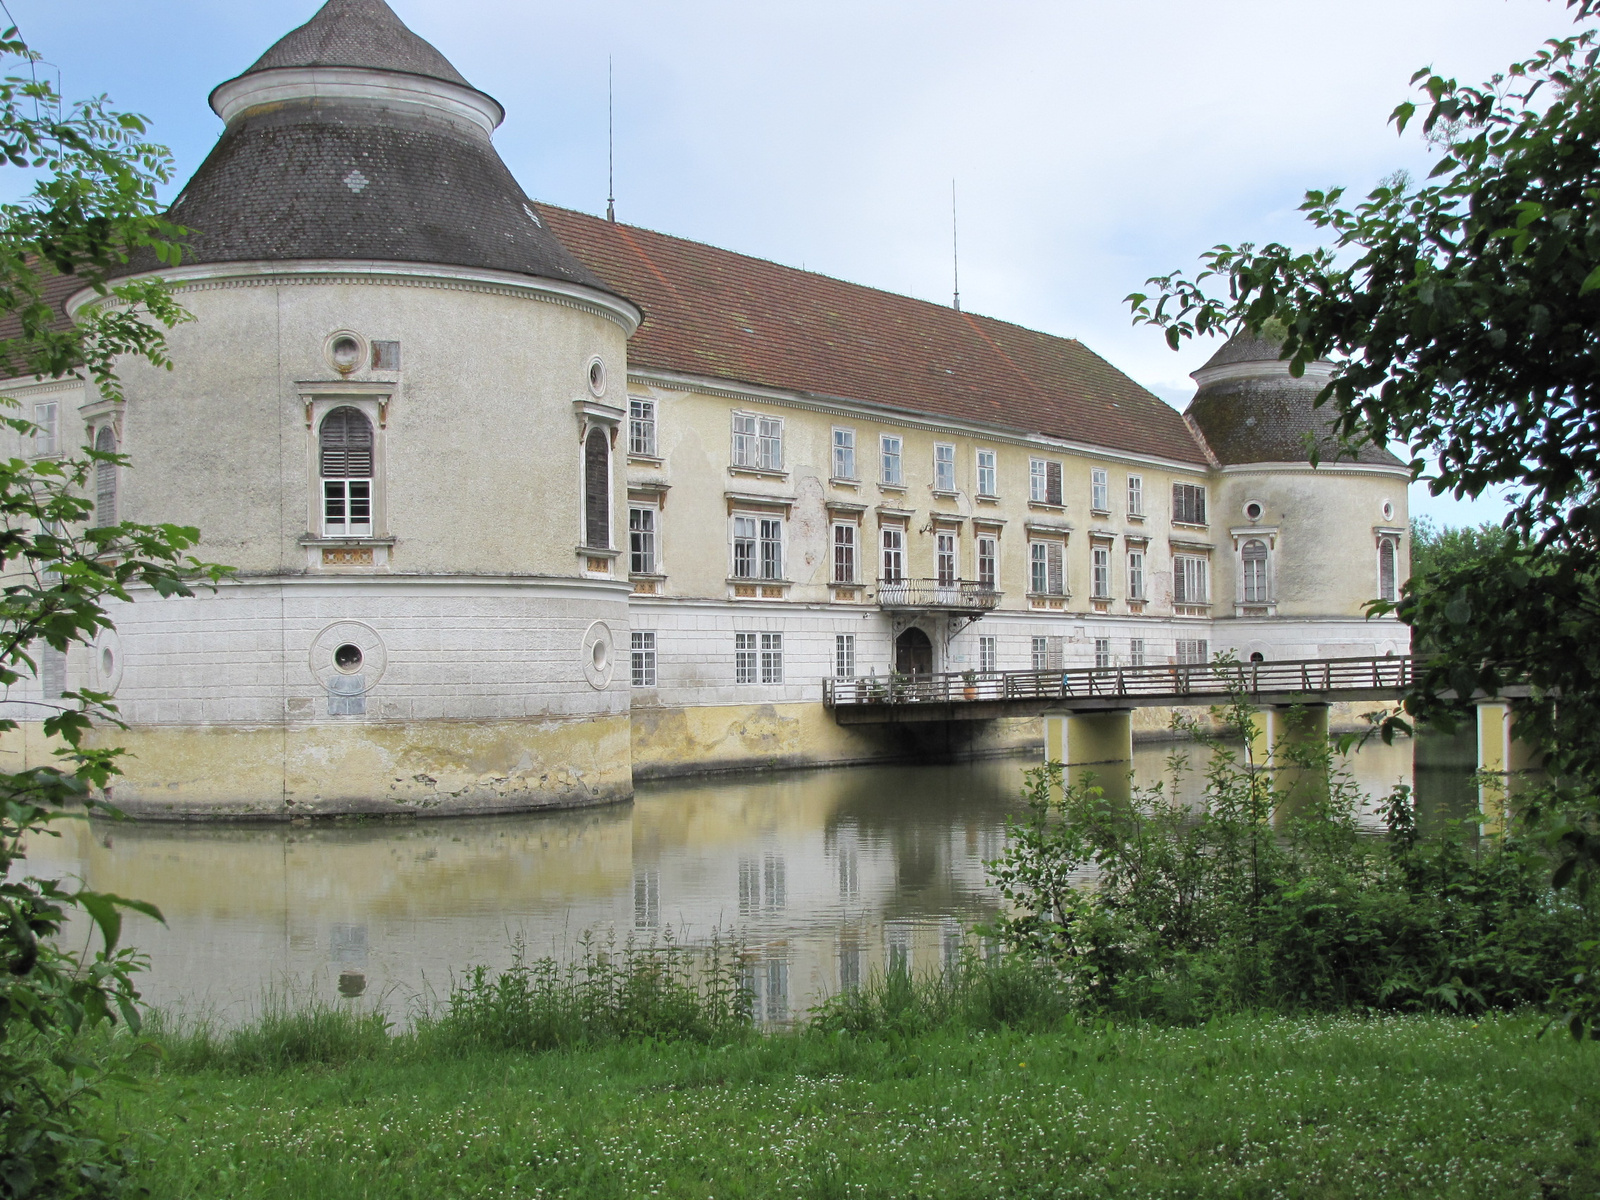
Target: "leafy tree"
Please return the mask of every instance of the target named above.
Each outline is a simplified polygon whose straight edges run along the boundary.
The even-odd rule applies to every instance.
[[[1491,557],[1501,551],[1507,543],[1508,535],[1505,527],[1489,523],[1474,526],[1441,528],[1427,517],[1413,517],[1410,524],[1411,546],[1410,562],[1413,587],[1423,585],[1440,572]]]
[[[1599,867],[1600,723],[1600,69],[1600,31],[1590,26],[1598,0],[1568,0],[1579,27],[1481,85],[1468,86],[1424,68],[1414,76],[1423,98],[1397,106],[1391,120],[1403,132],[1422,111],[1424,134],[1442,153],[1423,186],[1394,175],[1352,205],[1341,188],[1308,192],[1302,208],[1328,244],[1307,252],[1279,244],[1216,246],[1192,279],[1180,272],[1150,280],[1154,295],[1130,295],[1135,320],[1159,325],[1174,348],[1189,337],[1282,324],[1284,357],[1295,375],[1316,358],[1337,364],[1318,402],[1327,406],[1344,444],[1401,442],[1416,449],[1413,469],[1436,493],[1475,497],[1490,487],[1508,487],[1514,499],[1503,539],[1469,560],[1445,556],[1394,605],[1375,604],[1374,611],[1396,611],[1431,651],[1404,706],[1413,718],[1449,719],[1475,691],[1494,694],[1514,678],[1531,684],[1531,695],[1514,703],[1520,735],[1536,740],[1567,786],[1558,803],[1591,813],[1562,832],[1568,865]]]
[[[42,727],[58,744],[55,764],[0,775],[0,1110],[0,1197],[115,1195],[123,1189],[125,1151],[118,1133],[98,1128],[84,1099],[92,1094],[96,1068],[71,1037],[87,1025],[119,1019],[137,1028],[136,953],[119,945],[123,911],[160,915],[148,904],[26,874],[25,846],[62,818],[110,808],[101,797],[117,770],[117,749],[87,746],[84,735],[96,723],[117,723],[111,696],[84,689],[47,704]],[[112,283],[108,276],[137,248],[150,248],[165,262],[177,262],[179,229],[160,219],[155,188],[170,178],[171,156],[146,140],[143,119],[112,110],[104,97],[68,106],[32,71],[33,55],[13,27],[0,35],[0,55],[20,62],[24,70],[0,80],[0,157],[34,177],[26,197],[0,206],[0,378],[81,376],[105,398],[120,399],[115,365],[125,355],[168,366],[163,331],[186,317],[163,284],[150,281]],[[189,557],[199,531],[174,525],[96,524],[87,485],[98,464],[123,458],[88,448],[65,459],[14,457],[0,463],[0,686],[11,688],[36,675],[41,646],[63,651],[111,627],[107,602],[130,600],[136,586],[163,596],[188,595],[193,581],[218,578],[221,569]],[[100,948],[80,958],[55,940],[73,911],[85,913],[98,929]],[[16,400],[0,398],[0,425],[24,447],[40,430],[18,414]],[[105,298],[65,323],[55,302],[72,283]],[[0,733],[16,731],[17,721],[0,718]]]

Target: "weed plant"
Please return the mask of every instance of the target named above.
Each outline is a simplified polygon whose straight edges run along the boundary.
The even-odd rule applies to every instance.
[[[1115,799],[1091,780],[1065,783],[1059,763],[1030,772],[1025,792],[1029,814],[1012,828],[1007,852],[990,867],[1009,908],[994,929],[1007,950],[1056,970],[1074,1005],[1085,1011],[1193,1022],[1226,1012],[1443,1011],[1470,1014],[1544,1004],[1574,974],[1574,956],[1596,928],[1593,902],[1551,888],[1551,864],[1533,830],[1514,821],[1502,836],[1479,838],[1476,825],[1451,821],[1437,838],[1419,838],[1410,789],[1399,785],[1378,805],[1384,836],[1366,834],[1356,820],[1365,798],[1327,745],[1280,745],[1271,771],[1250,759],[1255,710],[1239,700],[1213,711],[1243,750],[1190,728],[1205,753],[1203,801],[1197,810],[1177,802],[1163,786],[1133,790],[1131,801]],[[1189,768],[1180,753],[1169,764],[1175,776]]]

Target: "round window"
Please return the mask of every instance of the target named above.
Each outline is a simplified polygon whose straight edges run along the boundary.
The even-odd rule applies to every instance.
[[[1244,512],[1247,518],[1252,521],[1259,521],[1263,515],[1264,511],[1263,505],[1259,502],[1251,501],[1246,504],[1244,508]]]
[[[115,658],[112,650],[108,646],[101,649],[100,661],[101,671],[103,675],[109,677],[113,672],[115,664]]]
[[[338,334],[329,342],[328,355],[335,369],[345,374],[352,372],[359,366],[362,355],[362,348],[357,338],[350,334]]]
[[[602,640],[596,640],[593,644],[591,650],[591,656],[594,668],[598,671],[605,671],[609,660],[608,646]]]
[[[1393,520],[1395,512],[1394,504],[1391,501],[1385,500],[1382,505],[1382,515],[1385,520]]]
[[[346,673],[353,673],[361,667],[363,660],[363,654],[360,648],[354,644],[346,642],[340,645],[335,649],[333,657],[335,667],[340,671]]]
[[[606,388],[606,374],[604,365],[601,359],[597,357],[591,360],[588,369],[588,382],[591,392],[598,397],[604,395]]]

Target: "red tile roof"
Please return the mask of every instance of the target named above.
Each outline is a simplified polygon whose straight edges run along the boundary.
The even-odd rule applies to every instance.
[[[1074,339],[1057,337],[1000,321],[544,204],[539,211],[568,250],[613,290],[643,306],[646,320],[629,344],[629,365],[871,403],[918,414],[947,417],[1202,465],[1205,456],[1177,412]]]

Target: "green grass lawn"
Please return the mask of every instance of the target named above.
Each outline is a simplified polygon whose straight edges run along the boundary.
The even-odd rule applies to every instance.
[[[726,1047],[638,1042],[533,1055],[501,1053],[459,1058],[422,1053],[403,1040],[392,1053],[343,1065],[247,1073],[167,1070],[140,1088],[109,1097],[151,1142],[144,1181],[158,1199],[204,1198],[689,1197],[1407,1197],[1525,1197],[1534,1200],[1600,1195],[1600,1047],[1538,1032],[1536,1018],[1261,1019],[1232,1018],[1198,1030],[1166,1027],[1066,1028],[1050,1033],[940,1031],[902,1041],[810,1033],[751,1039]]]

